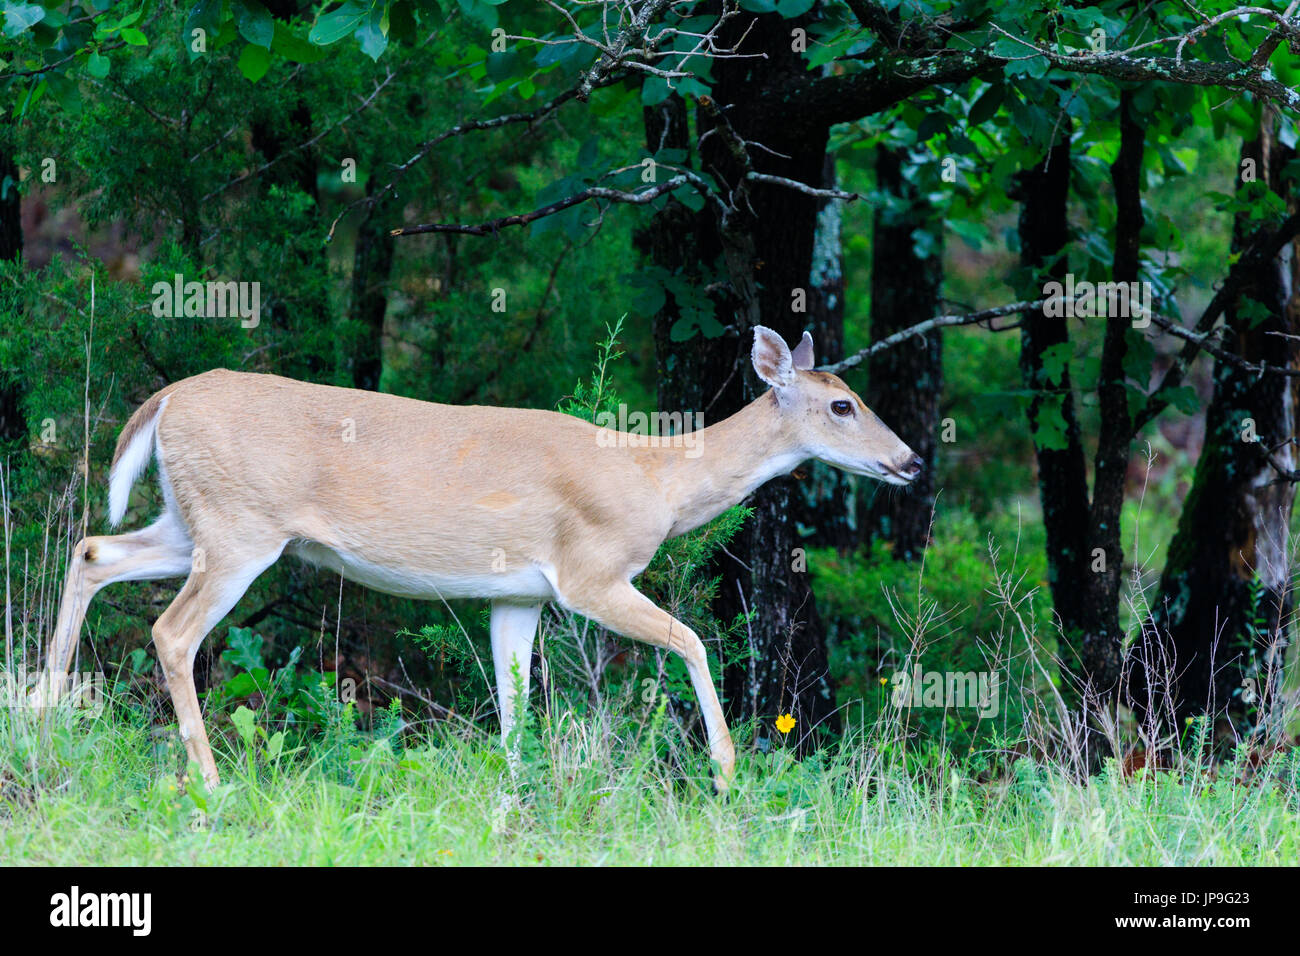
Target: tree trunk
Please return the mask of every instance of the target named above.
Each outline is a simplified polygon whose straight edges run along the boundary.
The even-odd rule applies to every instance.
[[[1069,335],[1065,317],[1049,317],[1041,311],[1024,315],[1020,364],[1025,387],[1034,393],[1028,408],[1028,420],[1034,439],[1047,548],[1049,583],[1054,605],[1068,644],[1076,643],[1083,614],[1081,583],[1088,572],[1085,547],[1088,539],[1088,499],[1085,462],[1067,364],[1054,377],[1045,370],[1044,357],[1052,347],[1068,344]],[[1069,134],[1065,134],[1037,166],[1020,174],[1018,185],[1022,206],[1019,224],[1022,263],[1035,271],[1034,285],[1023,292],[1026,297],[1040,297],[1045,280],[1062,280],[1067,270],[1064,250],[1068,237],[1067,207],[1070,169]]]
[[[719,321],[732,327],[731,334],[673,344],[669,334],[679,310],[670,300],[656,318],[660,366],[660,401],[662,408],[701,411],[714,422],[737,410],[764,390],[751,368],[749,358],[754,324],[766,324],[794,344],[807,324],[807,313],[794,311],[797,290],[808,296],[819,207],[817,198],[780,186],[751,182],[749,201],[724,230],[708,208],[694,214],[671,201],[639,238],[655,263],[704,287],[714,286]],[[753,613],[746,630],[751,657],[726,668],[722,688],[732,720],[762,719],[764,725],[781,712],[797,717],[796,740],[802,749],[812,742],[811,730],[830,727],[835,718],[833,694],[828,679],[824,634],[804,565],[795,551],[799,544],[791,511],[793,478],[778,478],[758,490],[747,502],[755,511],[720,560],[721,581],[714,611],[724,623],[743,613]],[[744,173],[719,117],[732,116],[736,134],[748,143],[755,170],[808,183],[821,182],[826,162],[827,130],[813,136],[792,136],[783,125],[730,107],[754,103],[759,93],[786,78],[793,82],[807,75],[801,59],[791,50],[790,29],[799,23],[776,16],[747,17],[724,42],[731,43],[754,21],[749,43],[768,52],[767,60],[744,58],[715,61],[712,99],[701,103],[696,122],[699,133],[716,128],[703,145],[699,163],[732,189],[739,185]],[[647,142],[652,151],[664,144],[688,147],[684,108],[669,102],[647,111]],[[720,263],[722,275],[710,270]]]
[[[1282,467],[1295,471],[1297,458],[1294,440],[1300,379],[1246,372],[1224,361],[1215,361],[1213,398],[1207,412],[1204,446],[1168,557],[1146,637],[1149,651],[1138,702],[1142,710],[1180,726],[1187,718],[1206,713],[1214,715],[1218,740],[1279,730],[1267,724],[1267,710],[1279,711],[1280,678],[1292,604],[1287,542],[1295,488],[1272,468],[1265,455],[1272,448]],[[1300,332],[1300,243],[1293,243],[1255,273],[1225,315],[1224,348],[1249,361],[1298,367],[1300,355],[1294,336]],[[1242,145],[1243,168],[1251,168],[1274,192],[1284,193],[1280,171],[1297,154],[1276,139],[1277,115],[1266,107],[1257,139]],[[1233,249],[1238,252],[1250,245],[1252,223],[1240,215],[1234,225]]]
[[[1124,365],[1133,318],[1130,314],[1107,315],[1098,388],[1100,420],[1091,505],[1088,512],[1088,542],[1083,559],[1088,572],[1075,583],[1082,589],[1081,617],[1074,628],[1080,635],[1081,674],[1097,701],[1109,707],[1115,700],[1119,688],[1123,639],[1119,621],[1119,594],[1122,566],[1121,519],[1133,432]],[[1139,279],[1142,217],[1140,185],[1146,128],[1133,113],[1132,92],[1124,90],[1120,100],[1120,150],[1111,168],[1117,211],[1112,280],[1125,284]]]
[[[391,275],[394,256],[394,241],[386,226],[385,205],[381,203],[371,209],[359,228],[354,255],[350,316],[351,334],[340,338],[351,345],[340,358],[349,371],[353,387],[378,392],[383,368],[383,333],[388,301],[387,285]]]
[[[21,196],[19,190],[19,171],[7,137],[0,135],[0,260],[18,262],[22,259],[23,241],[21,214]],[[0,369],[0,445],[5,447],[28,440],[28,426],[22,410],[22,386],[15,369]],[[15,297],[15,311],[22,308],[19,297]],[[14,313],[8,320],[16,322],[20,321],[19,315]]]
[[[905,490],[875,486],[866,493],[875,495],[866,511],[865,534],[890,541],[895,559],[919,560],[928,542],[935,489],[935,457],[942,375],[942,332],[938,329],[869,358],[865,403],[925,461],[921,475]],[[875,342],[938,313],[942,278],[943,225],[920,193],[903,175],[903,164],[910,160],[906,150],[881,147],[876,150],[876,188],[894,198],[877,206],[873,216],[871,337]],[[915,230],[924,230],[935,238],[928,255],[917,255],[913,238]]]

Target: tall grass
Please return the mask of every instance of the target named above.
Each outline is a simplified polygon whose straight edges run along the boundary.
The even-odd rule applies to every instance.
[[[178,783],[174,758],[138,704],[115,700],[100,718],[79,718],[66,711],[38,722],[13,709],[0,716],[7,753],[0,771],[0,860],[28,864],[437,864],[513,863],[802,864],[1294,864],[1300,857],[1300,761],[1278,754],[1243,784],[1232,774],[1191,771],[1119,773],[1115,764],[1084,783],[1067,771],[1024,757],[1001,777],[979,782],[953,761],[908,762],[882,729],[849,735],[833,748],[799,762],[785,749],[742,752],[734,788],[724,799],[713,795],[706,759],[663,715],[642,725],[605,710],[542,719],[513,776],[497,743],[478,729],[450,721],[365,734],[343,727],[314,739],[302,751],[274,753],[262,734],[225,739],[217,746],[225,781],[209,793],[196,780]]]

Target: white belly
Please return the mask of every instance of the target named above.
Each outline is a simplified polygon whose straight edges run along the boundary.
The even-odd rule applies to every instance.
[[[476,573],[438,573],[382,566],[311,541],[291,543],[285,550],[311,564],[337,572],[347,579],[387,594],[429,600],[464,598],[527,598],[539,601],[555,600],[554,592],[543,569],[536,567],[502,572]]]

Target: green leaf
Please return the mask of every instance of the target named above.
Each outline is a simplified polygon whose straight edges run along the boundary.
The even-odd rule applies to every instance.
[[[1181,385],[1176,388],[1170,389],[1165,393],[1170,405],[1185,415],[1194,415],[1200,408],[1200,399],[1196,392],[1195,388],[1189,385]]]
[[[250,628],[231,627],[228,633],[226,650],[222,652],[221,659],[230,664],[250,671],[263,666],[263,653],[264,639]]]
[[[1034,50],[1028,45],[1008,37],[999,37],[992,46],[991,52],[994,56],[1004,58],[1019,58],[1034,55]]]
[[[655,270],[648,270],[645,274],[633,273],[624,277],[634,291],[633,306],[642,316],[653,316],[666,304],[666,291]]]
[[[1155,350],[1151,342],[1141,330],[1130,327],[1125,332],[1126,348],[1122,363],[1123,373],[1145,390],[1149,385],[1156,356]],[[1113,321],[1128,321],[1123,318]]]
[[[383,22],[383,13],[377,5],[356,32],[356,36],[360,41],[362,52],[371,57],[376,62],[386,49],[388,44],[388,39]]]
[[[776,7],[776,11],[783,17],[789,19],[800,16],[806,13],[813,7],[815,0],[777,0]]]
[[[1064,450],[1068,445],[1067,428],[1063,413],[1064,395],[1050,395],[1044,397],[1038,406],[1034,424],[1034,439],[1038,447],[1047,450]]]
[[[42,7],[35,4],[21,3],[14,3],[9,0],[4,0],[0,6],[3,10],[5,21],[4,36],[13,38],[26,31],[45,18],[46,12]]]
[[[246,745],[251,745],[254,739],[256,730],[255,725],[255,714],[245,706],[241,705],[231,716],[231,720]]]
[[[564,63],[577,57],[581,52],[581,46],[576,43],[567,43],[563,44],[548,44],[543,46],[534,57],[534,61],[538,67],[544,68]]]
[[[1238,317],[1246,319],[1250,328],[1253,329],[1272,316],[1272,310],[1263,303],[1247,295],[1242,295],[1236,304],[1235,312]]]
[[[495,5],[481,0],[458,0],[459,5],[467,19],[475,23],[485,31],[490,31],[498,25],[499,16]]]
[[[262,4],[256,0],[233,0],[232,7],[236,24],[241,36],[251,44],[270,50],[274,35],[274,22],[272,16]]]
[[[651,76],[646,78],[642,85],[642,106],[654,106],[668,99],[671,91],[664,78]]]
[[[1041,380],[1044,384],[1059,386],[1073,354],[1073,348],[1069,341],[1044,348],[1041,354]]]
[[[511,78],[520,59],[518,51],[511,49],[503,52],[489,54],[486,61],[486,69],[488,77],[498,82]]]
[[[670,330],[670,339],[674,342],[683,342],[692,338],[696,333],[696,327],[694,321],[689,318],[682,318],[675,321]]]
[[[953,118],[941,110],[936,110],[927,113],[921,122],[917,131],[918,142],[925,142],[948,129],[953,124]]]
[[[70,113],[76,113],[80,111],[82,102],[80,92],[80,85],[61,73],[52,72],[46,76],[46,83],[50,94],[62,109]]]
[[[271,53],[265,48],[250,42],[242,48],[237,65],[244,76],[251,82],[257,82],[268,72],[271,62]]]
[[[337,8],[318,17],[309,34],[308,40],[315,45],[329,45],[354,33],[360,27],[370,10],[353,0],[349,0]]]
[[[111,61],[106,57],[98,53],[92,52],[89,56],[87,62],[87,70],[91,76],[101,79],[105,78],[110,72]]]
[[[274,24],[274,36],[271,48],[273,52],[294,63],[305,64],[317,62],[325,56],[325,52],[294,33],[290,27],[277,20]]]
[[[127,44],[135,46],[148,46],[148,40],[145,34],[138,29],[131,27],[121,30],[121,37]]]
[[[994,116],[1004,100],[1006,93],[1005,87],[1000,83],[996,83],[988,88],[984,93],[980,95],[970,107],[968,118],[969,123],[973,125],[982,124]]]

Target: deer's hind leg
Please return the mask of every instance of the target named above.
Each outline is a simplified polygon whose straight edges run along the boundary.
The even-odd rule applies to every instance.
[[[138,531],[117,535],[85,537],[76,544],[70,559],[54,633],[48,649],[45,675],[33,694],[32,703],[36,706],[57,702],[62,693],[89,604],[97,592],[109,584],[122,581],[150,580],[187,575],[191,570],[193,546],[185,527],[173,511],[168,510],[153,524]]]
[[[178,595],[153,626],[153,639],[172,699],[180,733],[189,758],[199,764],[205,780],[211,787],[220,781],[203,721],[193,677],[193,663],[204,637],[235,605],[258,576],[279,558],[286,542],[264,540],[259,544],[255,535],[248,535],[237,548],[204,549],[205,560],[201,568],[197,562]]]

